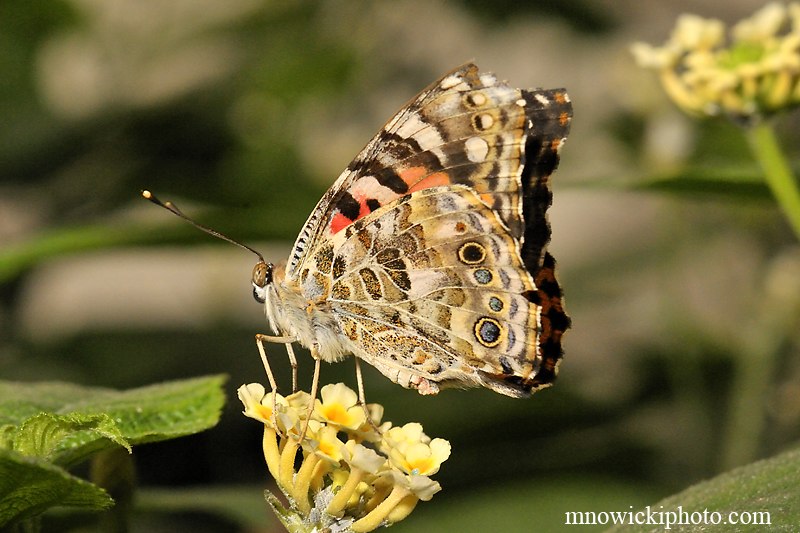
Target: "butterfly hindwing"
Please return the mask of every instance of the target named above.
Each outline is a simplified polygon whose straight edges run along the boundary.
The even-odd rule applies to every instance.
[[[485,386],[515,396],[524,396],[530,392],[538,365],[538,306],[529,302],[536,289],[521,260],[519,246],[511,236],[497,230],[499,218],[470,187],[449,186],[426,189],[403,197],[360,220],[332,238],[334,259],[341,267],[331,270],[329,307],[354,347],[355,354],[396,380],[408,375],[424,379],[439,386]]]

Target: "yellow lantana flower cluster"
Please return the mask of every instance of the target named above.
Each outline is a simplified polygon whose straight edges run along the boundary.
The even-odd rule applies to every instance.
[[[750,17],[739,22],[730,29],[730,41],[725,40],[726,27],[722,21],[687,14],[680,16],[668,41],[661,48],[644,43],[634,43],[631,50],[639,66],[656,70],[667,94],[679,107],[690,113],[710,116],[724,114],[740,119],[749,120],[800,104],[800,3],[795,2],[788,4],[770,3]]]
[[[278,516],[291,530],[320,531],[329,528],[338,531],[366,532],[405,519],[420,500],[427,501],[442,488],[430,477],[450,455],[450,443],[444,439],[428,437],[417,422],[394,428],[391,422],[381,422],[384,408],[378,404],[368,404],[369,420],[355,392],[342,383],[325,385],[320,392],[321,399],[312,399],[308,393],[300,391],[286,397],[266,391],[262,384],[252,383],[239,388],[238,395],[244,406],[244,414],[264,424],[263,450],[268,470],[290,503],[288,510],[271,494],[266,497]],[[298,469],[295,463],[299,454],[303,458]]]

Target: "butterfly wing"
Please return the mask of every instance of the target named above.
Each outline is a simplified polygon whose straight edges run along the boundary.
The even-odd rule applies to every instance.
[[[363,149],[319,202],[298,237],[286,269],[286,279],[299,284],[310,301],[326,297],[342,331],[350,341],[352,351],[395,381],[408,385],[482,385],[512,396],[524,396],[553,382],[562,353],[560,339],[570,322],[561,305],[561,290],[554,276],[555,262],[545,249],[551,233],[545,216],[552,199],[549,178],[558,163],[558,153],[568,133],[572,110],[564,90],[518,90],[468,64],[442,77],[405,106]]]
[[[518,241],[503,230],[498,214],[486,206],[471,188],[456,185],[430,188],[405,196],[349,226],[332,239],[334,254],[331,275],[330,309],[353,348],[354,353],[397,382],[433,392],[447,386],[484,386],[513,397],[531,394],[542,360],[538,347],[541,308],[534,282],[522,263]]]
[[[498,81],[493,75],[479,72],[475,64],[467,64],[447,74],[424,90],[398,112],[347,167],[317,205],[298,236],[286,270],[288,278],[299,278],[308,253],[319,242],[334,235],[355,221],[406,194],[429,187],[462,184],[471,187],[498,215],[512,237],[530,244],[522,251],[526,264],[534,273],[542,263],[544,246],[550,237],[545,212],[550,203],[549,176],[558,164],[558,151],[567,135],[572,113],[569,100],[564,90],[519,90]],[[534,223],[526,231],[526,220]]]

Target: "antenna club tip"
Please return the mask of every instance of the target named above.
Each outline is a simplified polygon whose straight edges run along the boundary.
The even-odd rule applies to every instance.
[[[142,197],[149,200],[150,199],[153,197],[152,193],[148,190],[142,190],[141,193]]]

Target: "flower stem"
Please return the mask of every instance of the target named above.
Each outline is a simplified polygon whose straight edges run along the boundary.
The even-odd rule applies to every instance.
[[[416,507],[420,500],[417,495],[412,493],[405,496],[391,512],[387,517],[388,522],[395,523],[404,520]]]
[[[344,509],[364,475],[364,471],[352,466],[350,475],[345,483],[330,503],[326,511],[329,515],[337,515]]]
[[[400,502],[409,494],[408,490],[402,487],[395,485],[392,491],[385,500],[365,516],[354,522],[351,526],[352,531],[356,533],[365,533],[373,530],[380,526],[383,521]]]
[[[271,476],[276,480],[279,478],[280,466],[280,452],[278,447],[276,430],[265,424],[262,442],[262,447],[266,463]]]
[[[310,453],[305,458],[300,468],[294,481],[293,493],[297,506],[303,513],[308,514],[311,508],[309,501],[309,486],[316,466],[320,459],[316,454]]]
[[[800,186],[793,174],[776,137],[772,124],[765,121],[756,124],[747,130],[747,135],[751,150],[762,168],[766,181],[798,239],[800,239]]]
[[[279,469],[279,476],[276,480],[285,492],[292,493],[293,489],[294,465],[297,450],[299,447],[299,443],[293,439],[288,437],[281,454]]]

